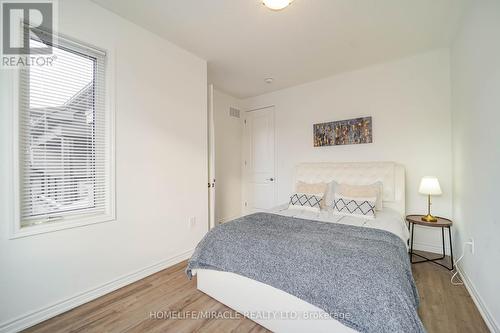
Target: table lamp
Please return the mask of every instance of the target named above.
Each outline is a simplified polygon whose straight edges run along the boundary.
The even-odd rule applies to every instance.
[[[423,177],[420,184],[419,193],[428,195],[428,214],[422,218],[423,221],[428,222],[437,222],[437,218],[431,215],[431,195],[441,195],[442,193],[440,185],[438,179],[435,177]]]

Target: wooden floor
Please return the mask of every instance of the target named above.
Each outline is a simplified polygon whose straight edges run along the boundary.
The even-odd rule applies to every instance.
[[[186,262],[179,264],[102,297],[30,328],[26,332],[142,332],[267,332],[267,330],[250,320],[240,315],[196,289],[196,278],[189,282],[184,273]],[[463,286],[452,286],[449,281],[451,276],[447,270],[430,263],[413,265],[413,271],[421,299],[419,313],[425,326],[429,333],[489,332],[472,300]],[[224,319],[167,319],[161,318],[168,311],[177,311],[181,314],[204,312],[224,313],[234,318]],[[153,312],[158,318],[151,318]]]
[[[472,299],[463,285],[457,286],[451,285],[450,280],[452,273],[445,269],[437,265],[430,263],[421,263],[412,265],[414,278],[416,282],[420,297],[420,301],[419,314],[428,333],[449,332],[464,333],[468,332],[481,333],[486,333],[490,332],[482,318]],[[429,253],[420,253],[430,257],[437,256]],[[449,266],[449,262],[440,261]],[[413,260],[420,260],[416,256]]]

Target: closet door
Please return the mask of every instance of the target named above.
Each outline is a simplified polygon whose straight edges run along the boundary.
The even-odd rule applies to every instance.
[[[275,153],[275,136],[274,113],[274,107],[270,107],[247,112],[245,120],[245,146],[244,159],[246,199],[244,203],[245,213],[251,213],[266,210],[276,206],[276,173],[275,166],[276,162]]]

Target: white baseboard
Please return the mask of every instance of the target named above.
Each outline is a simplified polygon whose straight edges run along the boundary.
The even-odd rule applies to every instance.
[[[49,306],[27,314],[7,322],[0,323],[0,333],[4,333],[17,332],[37,324],[43,321],[65,312],[125,286],[176,264],[191,257],[194,249],[192,249],[161,261],[157,263],[121,277],[95,288],[56,303]]]
[[[484,301],[478,292],[473,283],[465,272],[459,264],[457,269],[466,288],[474,302],[485,322],[489,329],[493,333],[500,333],[500,326],[498,322],[494,318],[484,302]]]
[[[238,218],[242,216],[240,213],[239,215],[235,215],[230,217],[224,218],[219,218],[218,220],[218,224],[222,224]]]

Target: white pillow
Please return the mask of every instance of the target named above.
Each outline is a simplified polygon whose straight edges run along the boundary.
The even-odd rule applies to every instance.
[[[357,198],[367,198],[376,197],[376,210],[381,211],[383,208],[383,186],[382,182],[378,182],[368,185],[359,185],[339,184],[336,186],[335,193],[346,197]]]
[[[347,197],[336,193],[333,206],[333,213],[336,215],[342,215],[360,217],[370,219],[375,219],[376,197],[365,198],[357,197]]]
[[[320,211],[323,199],[323,193],[312,194],[302,193],[295,193],[290,197],[289,208],[294,209],[308,210],[309,211],[318,212]]]
[[[295,189],[295,193],[299,194],[313,194],[321,196],[323,198],[325,197],[327,193],[329,188],[327,183],[322,182],[320,183],[307,183],[300,181],[299,180],[296,184]],[[324,199],[322,200],[320,205],[320,209],[322,209],[326,208]]]

